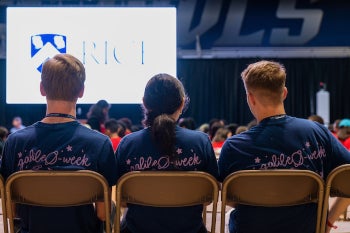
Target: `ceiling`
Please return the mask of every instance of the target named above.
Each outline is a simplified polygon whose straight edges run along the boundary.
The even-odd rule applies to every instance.
[[[142,1],[138,0],[0,0],[0,6],[86,6],[142,6],[175,6],[179,0],[167,0],[169,1],[161,0],[146,0]]]

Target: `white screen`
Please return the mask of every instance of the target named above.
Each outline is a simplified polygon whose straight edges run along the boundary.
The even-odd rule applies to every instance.
[[[7,10],[7,103],[45,103],[45,97],[41,96],[39,89],[40,83],[40,66],[48,58],[58,53],[70,53],[82,61],[86,69],[86,75],[85,92],[83,98],[79,99],[79,103],[95,103],[102,98],[113,104],[122,103],[141,103],[145,85],[152,76],[158,73],[168,73],[176,77],[176,8],[132,8],[74,7],[70,8],[58,7],[30,7],[26,8],[10,7]]]

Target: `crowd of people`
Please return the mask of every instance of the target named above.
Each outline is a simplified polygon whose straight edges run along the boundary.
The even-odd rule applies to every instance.
[[[101,100],[91,106],[86,119],[81,120],[81,123],[87,127],[95,130],[107,135],[111,140],[115,152],[121,139],[126,135],[141,129],[140,124],[133,125],[132,121],[129,118],[125,117],[117,119],[113,118],[110,118],[108,113],[111,106],[106,100]],[[181,117],[177,123],[180,127],[188,129],[201,131],[207,134],[211,141],[216,156],[219,156],[223,145],[227,138],[245,131],[256,125],[256,121],[254,119],[245,125],[240,125],[236,123],[227,123],[227,121],[223,119],[213,118],[208,123],[204,123],[197,127],[196,126],[196,121],[191,117]],[[345,118],[343,119],[337,119],[332,123],[328,125],[328,128],[333,135],[350,151],[350,119]],[[0,126],[0,155],[6,139],[9,134],[26,127],[22,123],[21,117],[17,116],[13,118],[13,123],[10,132],[5,126]],[[317,115],[310,115],[307,119],[317,122],[324,125],[324,121],[322,117]]]
[[[76,58],[68,54],[59,54],[45,61],[42,69],[40,91],[47,101],[46,115],[38,122],[26,127],[17,121],[14,132],[0,126],[0,143],[2,151],[1,168],[0,172],[5,180],[12,174],[21,170],[93,170],[103,175],[112,188],[123,174],[133,171],[148,170],[202,171],[210,174],[221,182],[232,172],[249,169],[299,169],[315,171],[325,180],[332,170],[338,166],[350,163],[350,119],[337,120],[328,128],[323,125],[322,118],[318,116],[310,116],[307,120],[287,115],[284,108],[284,101],[288,93],[286,86],[286,71],[282,64],[264,60],[248,65],[241,75],[247,96],[247,102],[254,117],[247,125],[240,125],[220,119],[214,119],[197,127],[193,118],[180,118],[189,100],[182,83],[176,78],[168,74],[159,74],[152,76],[145,86],[142,105],[144,114],[143,128],[135,128],[129,118],[114,119],[109,116],[110,104],[105,100],[100,100],[90,108],[85,122],[79,122],[76,118],[76,101],[84,96],[85,72],[83,64]],[[241,205],[237,205],[230,214],[229,225],[229,233],[258,232],[315,233],[316,204],[306,204],[298,206],[271,208]],[[16,215],[20,220],[21,232],[75,232],[103,232],[103,223],[105,219],[103,203],[98,202],[93,205],[88,205],[65,208],[52,208],[18,205],[16,209]],[[159,208],[129,204],[121,224],[121,233],[140,232],[164,232],[205,233],[207,230],[202,218],[203,206],[192,206],[177,208]],[[340,211],[348,203],[348,199],[339,198],[331,208],[327,228],[328,233]],[[54,155],[62,159],[48,160],[50,155]],[[295,155],[301,156],[296,161]]]

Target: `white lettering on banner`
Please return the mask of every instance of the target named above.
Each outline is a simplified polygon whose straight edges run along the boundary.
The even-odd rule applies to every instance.
[[[260,30],[249,35],[241,35],[241,30],[246,13],[247,3],[248,0],[242,0],[238,1],[231,1],[231,3],[223,31],[221,36],[215,43],[215,45],[222,46],[227,46],[233,43],[237,45],[257,45],[261,44],[265,31],[266,30]]]
[[[306,43],[316,36],[318,34],[321,24],[323,16],[323,11],[319,9],[296,9],[296,0],[293,1],[289,0],[281,0],[278,8],[276,13],[278,18],[285,19],[303,19],[299,35],[290,35],[290,29],[286,28],[276,28],[272,29],[271,34],[270,41],[271,45],[301,45]]]
[[[297,0],[281,0],[277,1],[276,11],[274,17],[283,20],[287,19],[301,21],[301,25],[298,34],[290,35],[291,27],[288,27],[288,24],[284,27],[267,28],[267,26],[249,34],[242,34],[242,29],[249,16],[247,14],[249,4],[248,0],[230,1],[228,10],[226,15],[222,16],[220,10],[226,4],[222,0],[214,1],[205,1],[203,9],[199,17],[199,22],[195,25],[191,25],[197,16],[195,13],[196,7],[198,1],[179,1],[178,10],[179,18],[178,16],[179,34],[179,44],[189,44],[195,41],[197,35],[202,35],[208,33],[213,27],[219,23],[220,18],[225,17],[223,29],[219,38],[213,42],[213,47],[219,47],[244,45],[257,46],[262,45],[265,36],[271,45],[304,45],[315,37],[319,32],[323,17],[323,10],[315,8],[300,9],[296,7]],[[310,0],[310,6],[315,2]],[[270,32],[270,35],[266,34]]]
[[[178,37],[178,44],[187,44],[193,42],[197,35],[199,36],[211,29],[214,25],[218,23],[219,18],[222,5],[222,0],[216,0],[214,1],[205,1],[205,5],[199,22],[196,26],[192,28],[191,22],[193,21],[194,13],[196,10],[196,1],[179,1],[177,9],[179,16],[177,19],[177,24],[179,25],[178,30],[178,35],[182,35]]]

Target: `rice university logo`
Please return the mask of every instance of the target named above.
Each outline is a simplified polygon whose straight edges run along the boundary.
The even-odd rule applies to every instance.
[[[43,64],[47,59],[52,57],[58,53],[66,53],[66,36],[57,34],[37,34],[39,35],[35,35],[31,36],[31,56],[32,60],[35,65],[36,69],[40,72],[41,72],[42,66]]]

